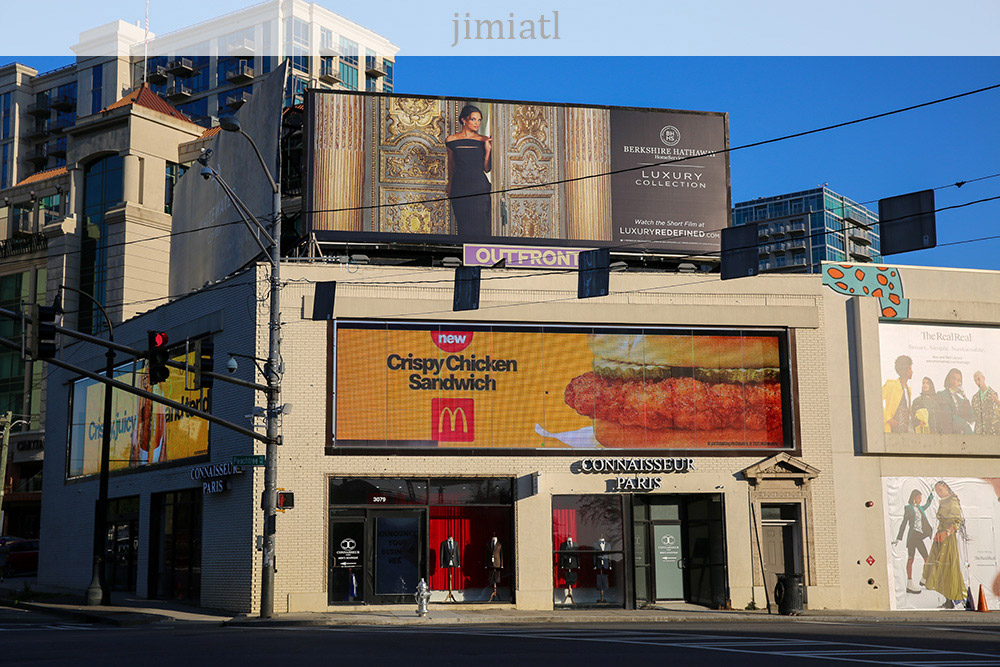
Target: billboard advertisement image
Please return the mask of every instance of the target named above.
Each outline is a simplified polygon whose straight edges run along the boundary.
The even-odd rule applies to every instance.
[[[319,239],[458,244],[487,242],[561,245],[608,246],[624,251],[696,254],[720,250],[720,230],[728,225],[730,207],[727,116],[723,113],[669,111],[346,93],[338,91],[311,91],[308,100],[307,208],[310,228]]]
[[[792,449],[786,343],[782,332],[591,328],[340,321],[331,326],[334,333],[332,443],[335,447],[411,447],[519,449],[663,448],[668,449]]]
[[[1000,601],[1000,478],[902,477],[885,477],[883,483],[887,549],[894,592],[892,599],[893,609],[930,609],[963,607],[970,589],[976,602],[981,585],[989,609],[994,610]]]
[[[127,392],[114,390],[112,396],[112,425],[109,467],[111,471],[205,455],[209,453],[208,422]],[[67,478],[99,473],[104,409],[104,384],[85,378],[74,382],[71,400],[71,416]],[[118,367],[115,374],[117,380],[205,411],[209,411],[209,390],[196,391],[185,388],[185,372],[171,368],[169,379],[150,388],[144,359]],[[172,356],[172,360],[180,362],[184,360],[184,353]],[[192,352],[187,363],[195,363]]]
[[[882,379],[883,422],[886,433],[950,434],[1000,436],[1000,397],[994,385],[1000,378],[1000,361],[995,352],[1000,346],[1000,328],[936,325],[913,323],[879,323],[879,330]]]

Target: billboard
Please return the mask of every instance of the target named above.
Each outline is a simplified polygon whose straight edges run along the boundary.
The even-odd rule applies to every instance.
[[[730,211],[727,115],[718,113],[596,107],[322,91],[310,91],[307,104],[308,141],[306,210],[310,228],[320,240],[459,244],[484,242],[613,247],[622,251],[700,254],[719,252],[720,230],[728,225]]]
[[[178,181],[173,191],[169,286],[171,295],[181,295],[227,276],[241,268],[262,252],[249,229],[240,222],[241,216],[216,180],[205,180],[200,174],[202,166],[195,162]],[[248,138],[233,132],[219,131],[206,147],[213,151],[209,163],[270,232],[273,202],[272,188]],[[240,121],[243,133],[252,138],[272,175],[278,179],[279,135],[287,65],[282,63],[259,84],[255,84],[252,97],[234,114]]]
[[[885,433],[951,434],[1000,436],[1000,396],[990,383],[1000,379],[1000,360],[994,352],[1000,348],[1000,328],[882,322],[879,326],[883,419]]]
[[[334,341],[332,367],[332,445],[337,448],[378,447],[593,450],[602,448],[723,449],[792,450],[787,348],[783,331],[707,331],[660,329],[621,329],[353,321],[330,323]]]
[[[981,585],[989,609],[994,610],[1000,602],[1000,502],[1000,478],[904,477],[885,477],[883,481],[887,551],[894,593],[892,599],[893,609],[931,609],[961,607],[970,589],[976,602]]]
[[[208,422],[127,392],[114,389],[112,396],[112,425],[109,470],[118,470],[206,455],[209,451]],[[67,465],[67,478],[99,473],[101,444],[103,434],[104,384],[87,378],[76,380],[72,387]],[[210,391],[206,389],[199,391],[185,388],[186,376],[189,383],[191,377],[177,369],[171,369],[169,379],[149,388],[145,359],[118,366],[115,372],[115,379],[183,404],[209,412]],[[171,356],[172,361],[184,362],[185,354]],[[187,364],[196,363],[193,351],[188,358]]]

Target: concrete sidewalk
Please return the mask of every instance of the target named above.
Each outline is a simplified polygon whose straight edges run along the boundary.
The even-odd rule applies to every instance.
[[[149,600],[118,592],[112,594],[112,607],[91,607],[83,605],[80,597],[38,590],[33,579],[7,579],[0,586],[0,604],[34,610],[86,622],[123,626],[165,622],[212,624],[232,627],[345,626],[397,626],[604,624],[700,622],[759,622],[779,624],[804,622],[914,624],[927,625],[1000,625],[1000,613],[983,613],[960,611],[902,611],[808,610],[801,616],[792,617],[769,614],[765,611],[717,611],[685,603],[667,604],[640,610],[579,608],[548,611],[517,610],[508,604],[431,604],[427,617],[417,617],[415,604],[347,607],[325,612],[280,614],[268,619],[238,615],[165,600]],[[26,582],[31,594],[23,590]]]

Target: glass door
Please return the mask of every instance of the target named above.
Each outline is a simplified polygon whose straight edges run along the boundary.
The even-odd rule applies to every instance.
[[[364,517],[353,519],[331,519],[329,534],[330,538],[329,549],[328,604],[357,602],[366,602],[364,583],[366,579],[365,529],[366,523]]]
[[[370,513],[372,526],[373,564],[371,581],[374,598],[379,602],[390,603],[410,602],[421,577],[425,577],[426,567],[424,556],[426,549],[425,529],[426,523],[424,510],[409,510],[381,511],[375,510]]]
[[[728,599],[726,539],[725,532],[723,499],[721,494],[691,495],[687,498],[685,524],[686,531],[684,556],[688,575],[688,600],[693,603],[719,609],[724,607]]]
[[[678,524],[652,524],[652,544],[654,551],[654,568],[656,600],[684,600],[684,562],[682,554],[682,527]]]
[[[637,609],[653,604],[655,598],[652,588],[653,581],[652,572],[652,560],[650,556],[649,535],[650,530],[649,517],[649,506],[644,497],[633,497],[633,555],[635,602]]]

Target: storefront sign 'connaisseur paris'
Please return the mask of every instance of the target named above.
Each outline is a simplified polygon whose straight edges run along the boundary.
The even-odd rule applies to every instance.
[[[613,492],[620,491],[652,491],[662,488],[662,477],[639,476],[639,473],[686,473],[695,470],[695,462],[693,458],[590,458],[583,459],[573,466],[572,470],[587,474],[597,474],[620,473],[614,479],[614,484],[608,489]],[[621,473],[635,473],[635,476],[622,475]]]

